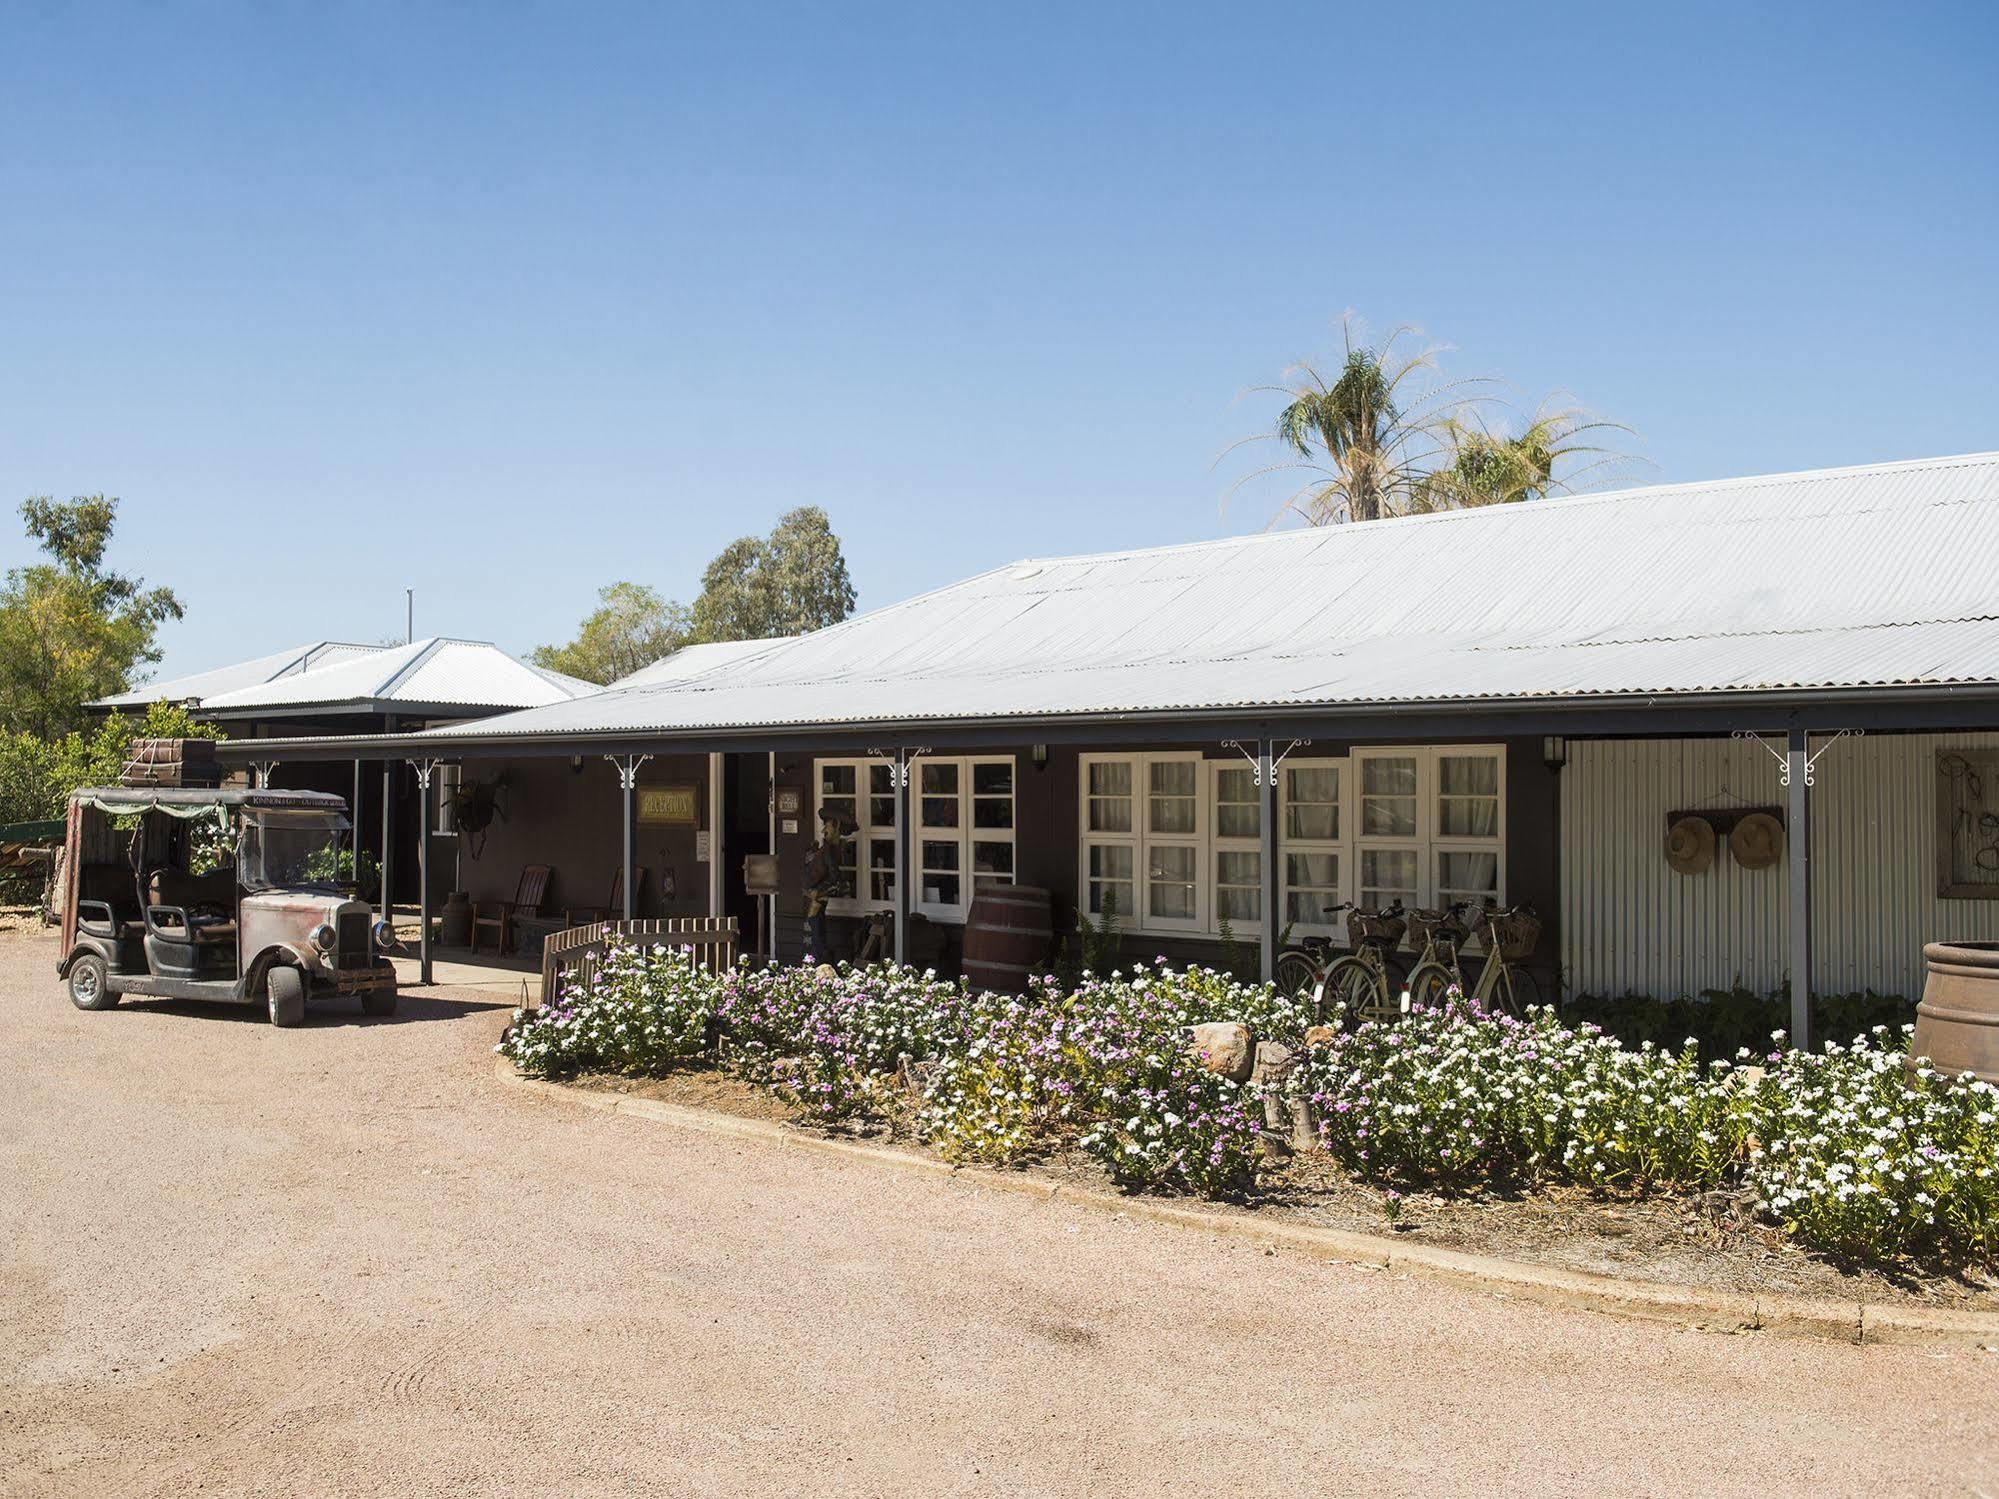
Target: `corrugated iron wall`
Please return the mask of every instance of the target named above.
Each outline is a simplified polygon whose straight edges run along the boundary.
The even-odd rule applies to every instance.
[[[1727,740],[1573,741],[1561,781],[1562,958],[1568,993],[1678,995],[1741,984],[1758,991],[1776,988],[1787,978],[1787,861],[1757,872],[1740,869],[1722,846],[1705,874],[1683,877],[1667,866],[1663,848],[1667,811],[1714,805],[1784,805],[1777,762],[1755,742]],[[1840,741],[1817,763],[1813,794],[1815,991],[1839,992],[1868,988],[1915,998],[1923,986],[1922,944],[1945,938],[1999,939],[1999,900],[1942,900],[1935,895],[1937,750],[1999,746],[1999,733],[1870,736]]]

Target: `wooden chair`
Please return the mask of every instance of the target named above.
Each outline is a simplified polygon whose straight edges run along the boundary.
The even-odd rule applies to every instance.
[[[565,909],[565,920],[573,926],[597,922],[623,919],[623,869],[621,865],[614,869],[607,901],[602,907],[574,907]],[[634,911],[639,909],[646,882],[647,868],[637,864],[634,868]]]
[[[475,952],[479,950],[481,929],[491,929],[495,935],[495,951],[503,956],[514,948],[514,922],[520,918],[539,915],[546,896],[551,870],[547,865],[524,866],[513,900],[506,902],[473,902],[472,947]]]

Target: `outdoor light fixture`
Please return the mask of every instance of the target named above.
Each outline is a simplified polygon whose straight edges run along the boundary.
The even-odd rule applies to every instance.
[[[1544,763],[1549,769],[1558,771],[1565,766],[1568,756],[1566,740],[1563,736],[1545,736],[1543,743],[1543,753]]]
[[[580,755],[572,755],[569,760],[569,764],[572,774],[581,774],[583,767],[583,757]]]
[[[1049,757],[1048,745],[1040,743],[1031,746],[1030,754],[1032,762],[1036,770],[1045,770]]]

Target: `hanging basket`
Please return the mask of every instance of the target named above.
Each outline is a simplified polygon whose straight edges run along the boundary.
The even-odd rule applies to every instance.
[[[1494,918],[1491,924],[1492,933],[1498,944],[1501,956],[1509,962],[1523,962],[1532,956],[1537,946],[1542,928],[1542,921],[1532,913],[1523,911],[1501,915]]]
[[[1350,948],[1357,949],[1364,945],[1372,944],[1392,949],[1399,944],[1406,928],[1406,921],[1401,917],[1386,917],[1379,913],[1355,910],[1348,913],[1347,923]]]

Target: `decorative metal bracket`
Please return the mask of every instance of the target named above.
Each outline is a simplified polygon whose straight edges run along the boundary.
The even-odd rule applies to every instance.
[[[899,748],[893,752],[872,746],[867,753],[882,761],[888,769],[892,787],[900,791],[908,786],[910,769],[914,762],[930,752],[930,746]]]
[[[1753,740],[1764,748],[1778,762],[1780,769],[1779,786],[1789,787],[1791,783],[1791,767],[1787,751],[1777,748],[1755,731],[1735,730],[1730,737],[1739,740]],[[1847,737],[1862,737],[1866,730],[1842,728],[1834,733],[1820,748],[1817,753],[1808,755],[1805,764],[1805,786],[1815,786],[1815,768],[1820,758],[1838,742]]]
[[[1237,740],[1222,741],[1222,747],[1236,750],[1249,764],[1257,786],[1264,785],[1260,756]],[[1312,745],[1310,739],[1295,739],[1287,742],[1285,748],[1273,756],[1271,766],[1273,779],[1277,769],[1294,750]]]
[[[617,769],[621,791],[631,792],[635,787],[637,775],[641,766],[653,758],[652,754],[630,754],[622,756],[607,753],[603,758]]]
[[[252,769],[257,773],[257,784],[260,789],[270,789],[271,778],[281,761],[273,760],[251,762]]]
[[[420,791],[428,794],[435,771],[443,761],[433,758],[431,759],[411,759],[407,762],[414,770]]]

